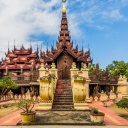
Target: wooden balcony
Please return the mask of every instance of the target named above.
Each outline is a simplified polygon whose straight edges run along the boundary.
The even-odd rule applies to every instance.
[[[10,76],[9,76],[11,80],[15,81],[17,84],[29,84],[31,82],[37,82],[38,76],[39,78],[38,74],[33,74],[35,75],[28,76],[24,75]]]

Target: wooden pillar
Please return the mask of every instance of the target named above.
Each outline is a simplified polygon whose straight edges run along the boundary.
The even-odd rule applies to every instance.
[[[21,94],[24,95],[25,93],[25,87],[21,87]]]
[[[6,75],[8,75],[8,67],[6,67]]]
[[[109,88],[107,84],[106,86],[106,94],[110,93],[109,92]]]
[[[37,87],[34,87],[35,96],[38,96],[39,94]]]
[[[95,88],[96,89],[95,92],[96,96],[98,93],[99,87],[98,83]]]
[[[118,92],[117,91],[117,85],[115,85],[114,88],[114,93]]]
[[[35,86],[32,86],[32,93],[35,97]]]

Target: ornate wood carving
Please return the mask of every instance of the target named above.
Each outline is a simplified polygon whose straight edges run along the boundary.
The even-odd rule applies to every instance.
[[[73,57],[70,55],[65,51],[63,51],[63,53],[58,57],[57,62],[58,76],[59,79],[69,79],[70,77],[70,69],[73,61]]]

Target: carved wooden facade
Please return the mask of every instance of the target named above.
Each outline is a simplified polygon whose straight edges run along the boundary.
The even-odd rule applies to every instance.
[[[58,40],[56,43],[57,48],[51,47],[51,51],[47,50],[46,52],[42,51],[40,51],[40,60],[39,58],[38,47],[36,52],[32,52],[32,46],[29,47],[31,48],[25,49],[23,45],[22,45],[20,49],[17,49],[14,44],[14,48],[11,52],[9,48],[5,59],[2,59],[2,61],[0,65],[0,71],[3,75],[7,75],[18,84],[20,85],[21,89],[21,93],[23,94],[27,91],[28,87],[30,89],[32,93],[34,93],[33,91],[37,90],[37,89],[39,85],[37,81],[38,75],[38,70],[40,67],[41,63],[49,64],[48,65],[48,69],[53,61],[57,65],[58,73],[58,78],[61,79],[70,79],[70,70],[72,63],[72,62],[76,62],[78,68],[81,68],[81,64],[82,62],[87,64],[88,66],[88,63],[92,63],[92,59],[90,57],[90,51],[84,52],[83,50],[79,51],[78,48],[78,44],[74,50],[73,47],[73,42],[71,42],[70,32],[68,29],[68,23],[66,15],[66,12],[62,12],[62,17],[59,35]]]
[[[72,63],[72,62],[76,62],[77,68],[81,69],[81,66],[83,62],[87,65],[92,62],[92,60],[90,56],[90,50],[84,52],[83,48],[80,52],[78,49],[78,44],[74,49],[73,47],[74,43],[72,42],[71,41],[70,31],[68,29],[68,23],[66,15],[66,12],[62,12],[62,17],[59,35],[58,40],[56,43],[57,49],[52,46],[50,51],[49,52],[48,48],[46,52],[42,51],[40,51],[40,60],[39,58],[38,47],[36,52],[32,52],[32,48],[31,45],[29,49],[25,49],[23,45],[22,45],[20,49],[17,49],[14,45],[14,49],[10,52],[9,48],[5,59],[2,59],[2,61],[0,64],[0,71],[3,75],[7,75],[18,84],[20,85],[21,89],[21,93],[23,94],[28,90],[26,89],[30,89],[32,95],[38,95],[39,91],[39,83],[37,82],[38,74],[38,70],[40,67],[41,63],[49,64],[48,65],[49,68],[53,61],[56,65],[58,70],[58,78],[61,79],[70,79],[70,70]],[[118,77],[117,75],[113,76],[109,74],[108,70],[104,71],[100,71],[98,66],[97,64],[95,71],[94,69],[91,73],[90,71],[90,80],[91,78],[90,86],[90,95],[94,94],[93,93],[97,94],[103,90],[107,93],[114,87],[114,92],[116,92],[117,83]]]
[[[112,76],[109,72],[107,67],[105,71],[104,70],[100,70],[99,67],[98,63],[96,66],[96,69],[92,70],[89,75],[91,80],[90,85],[90,95],[94,95],[102,92],[103,91],[108,94],[109,94],[111,90],[115,93],[116,93],[118,84],[118,74],[113,75]]]
[[[41,61],[50,64],[54,61],[57,66],[59,79],[68,79],[70,78],[70,74],[69,71],[71,67],[72,63],[72,62],[76,62],[78,68],[81,68],[81,64],[82,62],[87,64],[88,66],[88,63],[92,63],[92,59],[90,57],[90,51],[84,52],[84,50],[79,51],[78,48],[78,44],[74,50],[73,47],[74,42],[71,42],[70,31],[68,29],[68,22],[66,16],[66,12],[62,12],[62,17],[60,29],[60,34],[58,38],[58,42],[56,42],[57,49],[56,49],[52,46],[50,51],[47,50],[47,52],[41,52]]]

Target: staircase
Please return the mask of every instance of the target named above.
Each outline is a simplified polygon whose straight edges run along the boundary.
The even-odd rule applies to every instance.
[[[58,80],[55,93],[53,104],[53,109],[51,110],[73,110],[74,106],[73,108],[73,98],[71,85],[69,84],[67,80]]]

